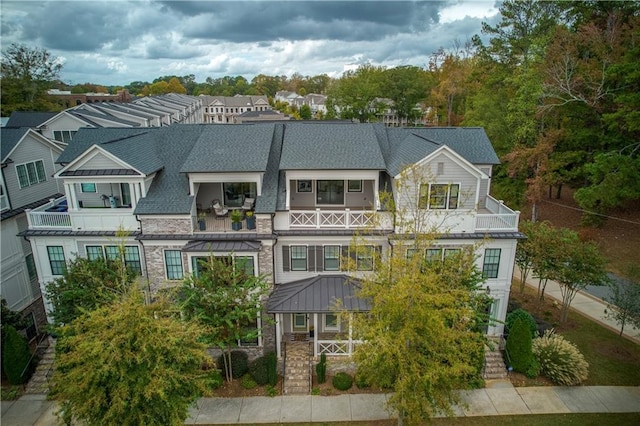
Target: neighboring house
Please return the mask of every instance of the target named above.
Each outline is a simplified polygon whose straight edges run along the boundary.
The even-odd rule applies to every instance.
[[[48,138],[58,141],[67,143],[72,140],[75,133],[81,128],[122,127],[155,127],[168,126],[174,124],[199,124],[203,122],[202,102],[199,97],[177,94],[161,95],[141,98],[129,103],[106,102],[86,104],[84,103],[55,114],[42,121],[36,126],[38,131]]]
[[[377,114],[377,119],[388,127],[424,126],[432,126],[438,124],[430,122],[429,118],[430,108],[420,103],[416,104],[413,110],[419,118],[410,121],[406,118],[400,118],[397,114],[395,108],[395,104],[393,100],[386,98],[377,98],[372,102],[377,105],[383,105],[385,106],[383,110]]]
[[[0,130],[1,159],[0,196],[1,220],[1,262],[0,267],[1,295],[12,310],[22,312],[29,325],[26,331],[29,340],[35,338],[38,333],[44,331],[43,325],[47,322],[34,259],[29,241],[17,235],[27,230],[27,218],[25,212],[32,208],[46,208],[51,205],[50,200],[62,197],[62,182],[52,176],[60,167],[53,162],[63,152],[63,147],[59,146],[28,127],[18,128],[5,127]]]
[[[199,273],[199,260],[210,255],[229,257],[252,274],[264,274],[274,288],[262,314],[276,320],[266,324],[262,334],[252,342],[237,342],[255,354],[276,349],[279,356],[284,342],[313,334],[313,354],[349,355],[354,347],[348,328],[332,310],[336,298],[353,314],[368,310],[368,302],[353,297],[359,286],[358,277],[373,269],[374,252],[384,257],[397,250],[409,256],[410,239],[386,209],[382,194],[391,191],[397,205],[427,213],[431,225],[442,224],[447,228],[423,255],[439,259],[461,248],[479,243],[477,264],[487,278],[485,289],[494,301],[490,311],[498,321],[487,328],[488,336],[502,335],[517,242],[519,214],[489,195],[492,168],[499,161],[483,128],[387,128],[382,125],[326,122],[288,122],[227,126],[173,126],[161,128],[81,129],[58,160],[63,167],[55,176],[64,183],[68,211],[54,212],[41,208],[29,212],[29,230],[23,234],[31,241],[42,287],[60,274],[71,256],[103,257],[117,256],[115,232],[124,228],[125,263],[147,279],[150,293],[179,283],[187,273]],[[399,188],[406,165],[431,176],[429,183],[415,189],[408,200]],[[232,231],[228,210],[255,210],[256,228]],[[353,253],[348,249],[356,233],[364,236],[363,250]],[[345,271],[341,261],[345,255],[353,257],[357,271]],[[339,340],[337,332],[349,337]]]
[[[247,96],[237,95],[232,97],[222,96],[199,95],[203,99],[204,107],[204,123],[231,124],[239,122],[236,117],[249,112],[263,112],[272,110],[270,105],[266,96]]]
[[[58,114],[54,112],[21,111],[20,111],[14,111],[9,118],[6,127],[28,127],[36,130],[38,126],[52,118]]]
[[[70,107],[86,103],[100,103],[111,102],[126,103],[130,102],[134,99],[127,89],[120,90],[115,94],[90,92],[81,94],[75,94],[70,91],[63,91],[56,89],[51,89],[47,91],[48,95],[64,103],[66,107]]]
[[[270,110],[264,111],[250,111],[233,117],[234,124],[249,123],[253,123],[269,121],[282,121],[291,120],[291,117],[282,113],[278,111]]]
[[[326,104],[327,96],[320,94],[308,94],[304,96],[298,95],[297,93],[288,91],[278,91],[275,97],[275,101],[285,102],[292,106],[299,108],[304,105],[308,105],[314,117],[318,115],[323,116],[326,114],[327,110]]]

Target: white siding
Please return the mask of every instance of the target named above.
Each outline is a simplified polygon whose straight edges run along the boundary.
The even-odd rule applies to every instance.
[[[32,294],[31,287],[25,261],[25,256],[30,250],[25,252],[21,243],[22,239],[15,235],[20,232],[18,216],[13,218],[2,221],[1,226],[2,237],[1,239],[1,270],[0,268],[1,284],[0,289],[2,298],[6,299],[9,309],[20,311],[32,302],[34,295]],[[24,214],[20,215],[24,218]]]

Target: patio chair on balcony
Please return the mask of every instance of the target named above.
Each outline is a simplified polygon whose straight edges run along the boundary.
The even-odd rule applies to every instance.
[[[243,205],[241,207],[244,212],[253,210],[255,202],[255,199],[253,198],[245,198]]]
[[[228,216],[229,210],[223,206],[216,200],[212,203],[212,205],[213,211],[216,219],[220,219],[224,218]]]

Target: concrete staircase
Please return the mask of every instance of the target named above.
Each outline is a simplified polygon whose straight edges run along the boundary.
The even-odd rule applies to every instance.
[[[54,370],[55,344],[55,340],[48,336],[39,346],[38,351],[42,353],[39,354],[40,359],[37,368],[29,381],[25,389],[25,394],[45,394],[49,393],[49,382]]]
[[[285,395],[308,395],[311,389],[310,350],[310,342],[290,341],[292,342],[286,342],[284,382],[284,389],[283,391]]]
[[[490,346],[485,346],[485,361],[482,374],[484,379],[486,380],[505,379],[509,375],[501,352],[497,343]]]

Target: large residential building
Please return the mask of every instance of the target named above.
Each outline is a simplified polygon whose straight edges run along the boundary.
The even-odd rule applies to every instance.
[[[252,112],[263,112],[272,110],[270,105],[266,96],[249,96],[237,95],[232,97],[224,96],[199,95],[203,99],[204,107],[204,123],[229,124],[238,124],[237,117],[245,113]]]
[[[26,334],[29,340],[35,338],[38,333],[43,331],[46,318],[36,266],[29,241],[17,235],[27,230],[26,210],[49,205],[51,200],[62,196],[62,182],[52,176],[61,168],[53,162],[63,152],[63,147],[42,136],[31,128],[5,128],[0,133],[1,161],[0,188],[1,234],[0,292],[8,307],[23,314],[28,323]]]
[[[27,211],[29,229],[22,234],[31,242],[41,286],[60,275],[72,256],[105,257],[117,255],[116,231],[126,229],[124,262],[147,280],[150,293],[179,283],[186,274],[199,273],[200,259],[212,255],[230,257],[252,274],[264,274],[274,288],[257,323],[271,317],[258,339],[237,343],[254,354],[275,349],[280,357],[284,342],[312,336],[312,354],[349,355],[354,346],[348,327],[332,309],[337,299],[354,314],[368,309],[368,302],[355,297],[359,277],[373,269],[374,253],[384,257],[393,252],[410,254],[411,233],[394,214],[413,209],[426,217],[425,230],[439,225],[437,237],[423,255],[439,259],[467,246],[477,250],[477,264],[487,278],[484,287],[493,300],[491,315],[498,320],[488,326],[487,335],[501,336],[507,308],[517,240],[519,214],[489,195],[492,168],[499,161],[483,128],[389,128],[379,124],[290,122],[233,125],[177,125],[159,128],[114,128],[80,129],[58,160],[61,167],[55,174],[66,194],[64,207],[60,201]],[[403,192],[406,167],[429,177],[408,193]],[[253,220],[243,219],[243,230],[233,230],[230,211],[254,211]],[[344,255],[354,257],[355,270],[347,271],[341,263]],[[383,195],[393,195],[398,212],[389,211]],[[361,250],[350,250],[356,234],[362,237]]]

